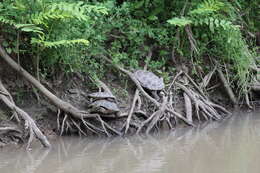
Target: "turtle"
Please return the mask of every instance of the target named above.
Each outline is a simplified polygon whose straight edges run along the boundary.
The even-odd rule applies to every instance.
[[[88,97],[95,99],[93,100],[98,100],[105,99],[111,101],[115,101],[116,99],[116,98],[112,93],[108,92],[96,92],[88,94]]]
[[[90,112],[97,113],[101,113],[103,115],[110,115],[114,114],[115,115],[119,115],[117,114],[121,111],[120,110],[117,104],[114,102],[107,100],[97,100],[93,102],[88,106],[91,108]]]
[[[165,86],[163,80],[163,78],[160,78],[157,76],[152,72],[144,70],[138,70],[134,72],[134,74],[135,78],[140,82],[141,86],[147,89],[152,92],[153,97],[157,100],[161,99],[160,98],[157,93],[157,91],[159,91],[163,90]]]

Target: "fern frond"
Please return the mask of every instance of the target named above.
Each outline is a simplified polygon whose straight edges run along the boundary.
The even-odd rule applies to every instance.
[[[24,24],[16,23],[15,21],[8,19],[4,18],[6,17],[0,16],[0,23],[6,24],[12,26],[12,27],[21,31],[27,32],[31,32],[43,34],[43,29],[33,24]]]
[[[208,18],[193,18],[193,23],[195,26],[202,25],[207,25],[212,33],[213,31],[214,33],[215,28],[221,28],[225,30],[236,30],[240,27],[239,26],[232,24],[232,22],[222,19],[215,18],[211,17],[206,17]]]
[[[218,0],[204,0],[203,2],[199,4],[197,8],[191,11],[189,14],[194,15],[205,15],[212,14],[217,12],[225,7],[225,3],[222,2]]]
[[[89,41],[84,39],[65,40],[53,41],[46,41],[40,40],[36,38],[32,38],[31,43],[31,44],[35,44],[41,46],[45,48],[55,48],[55,49],[63,47],[71,47],[76,46],[81,44],[82,45],[88,45],[89,43]]]
[[[175,17],[166,21],[169,23],[169,24],[181,27],[183,27],[187,25],[192,23],[192,20],[189,19],[184,17],[178,18],[179,17]]]
[[[16,28],[22,30],[20,31],[28,32],[32,32],[36,33],[43,34],[43,29],[33,24],[15,24],[15,26]]]
[[[46,11],[48,12],[43,12],[35,13],[31,15],[31,22],[38,25],[41,24],[45,25],[46,27],[47,25],[47,24],[50,19],[57,19],[55,20],[62,19],[73,18],[75,17],[70,14],[65,12],[59,11]]]
[[[106,15],[108,14],[108,9],[107,8],[102,6],[89,5],[85,5],[82,7],[84,7],[87,13],[98,13]]]
[[[7,24],[13,26],[17,25],[16,24],[15,21],[8,19],[2,16],[0,16],[0,23]]]
[[[86,9],[82,6],[83,2],[73,3],[62,2],[60,3],[53,3],[50,8],[50,11],[53,12],[60,11],[58,12],[64,13],[71,16],[72,17],[83,21],[88,19],[86,15],[85,14]]]
[[[79,1],[81,2],[73,3],[69,3],[65,2],[57,3],[52,4],[51,7],[50,11],[59,11],[64,12],[70,15],[79,20],[85,21],[88,20],[86,13],[93,13],[108,14],[108,9],[102,6],[91,5],[85,4],[86,3]]]

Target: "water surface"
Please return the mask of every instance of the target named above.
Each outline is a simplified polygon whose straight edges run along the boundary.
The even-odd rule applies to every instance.
[[[260,173],[260,116],[258,111],[253,113],[237,113],[232,117],[227,120],[220,122],[213,122],[209,124],[204,124],[197,128],[185,128],[176,130],[172,132],[143,137],[139,136],[134,136],[127,138],[115,138],[111,139],[97,138],[66,138],[58,139],[52,142],[53,147],[48,150],[39,147],[39,144],[33,145],[31,151],[26,151],[23,149],[14,149],[13,147],[0,149],[0,173],[176,173]]]

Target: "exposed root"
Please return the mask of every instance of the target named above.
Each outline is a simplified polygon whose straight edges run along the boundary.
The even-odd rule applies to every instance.
[[[66,113],[63,119],[60,132],[60,136],[62,136],[64,131],[65,123],[68,116],[67,115]]]
[[[0,94],[0,98],[9,108],[15,112],[25,120],[26,124],[27,125],[29,129],[30,135],[28,142],[27,149],[29,148],[31,142],[32,142],[34,136],[34,134],[36,138],[39,139],[43,146],[48,147],[50,147],[51,146],[45,135],[43,134],[37,126],[33,119],[24,111],[15,105],[15,103],[9,98],[5,95]],[[0,79],[0,89],[3,93],[3,91],[11,97],[11,96],[7,90],[5,88]]]
[[[144,130],[147,134],[156,129],[163,123],[167,123],[170,129],[174,129],[178,122],[183,122],[191,126],[194,126],[196,116],[198,121],[211,119],[218,120],[222,118],[223,114],[228,114],[229,112],[223,107],[210,101],[204,89],[206,88],[215,71],[215,69],[206,76],[203,80],[202,85],[198,85],[188,74],[182,71],[175,76],[169,86],[167,86],[166,91],[162,96],[162,100],[158,101],[149,95],[143,88],[140,83],[135,77],[133,73],[116,64],[113,64],[109,58],[102,56],[104,60],[113,65],[116,69],[125,74],[130,78],[137,88],[135,92],[129,112],[123,113],[118,117],[116,116],[112,118],[107,117],[105,118],[98,114],[92,114],[87,111],[80,110],[71,104],[60,99],[53,94],[38,81],[20,66],[0,47],[0,54],[6,62],[16,70],[20,74],[24,77],[36,88],[44,95],[58,108],[57,115],[57,126],[61,136],[65,133],[78,133],[79,136],[86,136],[90,133],[105,135],[109,137],[113,135],[119,135],[126,134],[130,131],[129,128],[134,127],[138,133]],[[181,111],[175,109],[175,104],[173,98],[173,93],[183,95],[186,115]],[[10,106],[17,114],[22,114],[12,101],[12,97],[4,89],[0,91],[0,97],[2,100],[7,99]],[[26,120],[30,132],[29,145],[32,140],[34,135],[41,140],[45,139],[40,134],[35,132],[35,128],[32,122],[28,121],[28,117],[23,117],[25,115],[20,115]],[[193,50],[197,51],[196,43],[189,28],[187,26],[186,31]],[[115,118],[121,118],[125,122],[123,128],[119,130],[113,128],[114,126]],[[112,93],[108,86],[100,80],[96,79],[99,88],[109,93]],[[146,70],[152,55],[152,49],[148,54],[144,68]],[[192,84],[187,86],[179,81],[184,78],[186,84]],[[47,146],[49,141],[43,141],[42,143]]]
[[[185,105],[186,114],[186,118],[191,122],[193,122],[192,113],[192,104],[190,99],[188,95],[184,92],[183,94]]]
[[[46,97],[56,106],[63,111],[76,118],[80,119],[81,117],[88,118],[94,118],[93,115],[92,115],[85,111],[80,110],[74,106],[69,103],[62,100],[52,93],[37,80],[30,74],[12,59],[7,53],[1,45],[0,48],[0,55],[5,62],[9,65],[27,80],[36,88]]]
[[[195,105],[196,113],[198,117],[199,121],[200,119],[200,115],[199,113],[200,111],[204,113],[203,115],[205,116],[205,115],[213,119],[214,119],[218,120],[222,118],[221,112],[217,111],[217,109],[225,113],[229,112],[219,105],[217,105],[213,103],[206,98],[202,96],[190,89],[189,89],[183,85],[177,82],[176,81],[176,86],[177,86],[185,92],[194,103]]]
[[[127,118],[125,128],[125,134],[127,134],[130,124],[131,119],[135,108],[136,103],[138,99],[138,96],[140,98],[139,94],[139,90],[136,90],[134,96],[132,104]],[[141,104],[139,101],[140,105],[141,105]],[[141,99],[140,100],[141,102]]]
[[[162,122],[163,118],[162,118],[165,112],[167,104],[167,99],[169,99],[165,96],[164,95],[162,105],[160,109],[157,111],[155,112],[157,113],[153,114],[155,115],[148,118],[150,119],[152,117],[152,118],[148,126],[147,125],[146,134],[148,134],[157,123],[160,119]]]
[[[230,86],[223,73],[220,69],[216,70],[218,71],[218,74],[221,81],[222,82],[225,89],[230,99],[235,106],[238,102],[237,99],[234,94]]]
[[[78,130],[79,135],[80,137],[82,133],[85,137],[86,136],[88,135],[81,129],[80,124],[77,124],[71,117],[71,120],[74,125]]]
[[[103,59],[112,64],[119,70],[124,73],[127,74],[130,78],[135,84],[139,90],[143,95],[146,98],[150,101],[158,108],[162,107],[161,106],[161,103],[160,103],[149,95],[142,87],[139,82],[135,77],[132,72],[129,71],[119,66],[120,65],[113,64],[111,60],[104,56],[103,57],[102,55]],[[166,106],[166,111],[179,118],[189,125],[194,126],[192,122],[188,121],[186,118],[175,111],[174,110],[167,107]]]
[[[140,110],[141,108],[142,102],[139,94],[139,90],[137,89],[136,89],[133,100],[129,113],[127,119],[125,127],[125,134],[127,134],[130,124],[131,119],[135,108],[136,103],[138,103],[137,110]],[[147,68],[152,56],[152,47],[149,51],[148,55],[147,56],[144,68],[144,70],[147,70]]]
[[[200,84],[200,88],[206,88],[208,85],[212,77],[216,70],[216,67],[211,71],[203,78],[201,83]]]

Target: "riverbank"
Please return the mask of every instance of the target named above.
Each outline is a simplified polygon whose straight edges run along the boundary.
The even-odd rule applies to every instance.
[[[125,81],[116,80],[116,76],[109,74],[103,80],[111,90],[117,99],[117,102],[120,109],[121,116],[117,117],[103,117],[101,113],[99,115],[103,123],[107,123],[107,127],[103,126],[98,118],[89,120],[96,129],[92,130],[84,128],[84,124],[80,124],[80,122],[74,119],[65,119],[65,114],[63,114],[31,86],[20,76],[16,75],[14,71],[5,71],[1,77],[3,79],[8,79],[3,81],[4,85],[8,88],[17,105],[31,116],[45,136],[49,139],[56,138],[61,135],[66,136],[85,136],[90,137],[94,135],[111,137],[112,136],[120,136],[125,135],[126,124],[135,94],[136,88],[134,84],[128,81],[128,85],[125,85]],[[78,73],[72,73],[67,75],[65,74],[57,75],[57,78],[53,77],[50,81],[43,80],[44,85],[58,97],[82,110],[88,110],[88,106],[91,102],[91,98],[87,97],[88,94],[98,91],[98,87],[89,83],[93,82],[88,77]],[[180,117],[172,117],[169,122],[162,114],[155,126],[152,131],[171,130],[185,126],[189,126],[192,124],[197,125],[209,120],[214,120],[214,117],[205,118],[205,116],[197,116],[195,107],[191,106],[192,115],[190,123],[183,121],[182,117],[187,118],[187,109],[184,97],[179,92],[179,88],[173,87],[174,97],[171,98],[173,109]],[[19,123],[16,122],[12,111],[1,102],[0,106],[1,110],[0,123],[1,128],[7,128],[2,130],[0,134],[1,142],[1,146],[14,143],[26,144],[29,136],[28,129],[25,129],[23,125],[25,123],[23,120]],[[143,104],[140,113],[133,114],[127,133],[127,135],[132,135],[138,133],[146,133],[149,126],[148,120],[156,111],[156,106],[140,94]],[[226,96],[225,92],[220,92],[219,88],[210,96],[204,97],[210,100],[228,110],[232,110],[234,105],[228,104],[229,100]],[[228,112],[223,112],[219,114],[224,118]],[[13,77],[5,78],[5,75]],[[172,82],[165,86],[171,86]],[[77,122],[78,126],[72,124]],[[9,121],[11,116],[13,120]],[[111,83],[111,78],[114,79]],[[143,129],[140,129],[141,125]],[[148,124],[143,124],[145,122]]]

